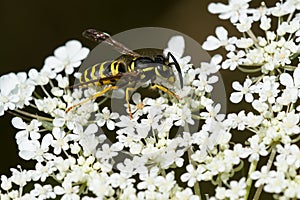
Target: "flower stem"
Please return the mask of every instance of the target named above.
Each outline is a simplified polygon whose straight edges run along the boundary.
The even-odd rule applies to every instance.
[[[257,47],[259,47],[258,42],[258,40],[253,32],[249,29],[247,32],[247,33],[251,38],[254,42]]]
[[[269,171],[270,170],[274,160],[276,153],[276,148],[273,147],[271,153],[271,154],[267,163],[267,171]],[[253,200],[258,200],[263,188],[263,184],[259,186],[255,193]]]
[[[203,199],[201,197],[201,193],[200,189],[199,182],[196,182],[194,186],[194,191],[196,195],[198,195],[200,200]]]
[[[26,116],[40,120],[49,121],[53,121],[53,119],[46,117],[44,117],[33,114],[20,110],[16,109],[17,110],[13,110],[16,112]]]
[[[257,164],[258,162],[257,161],[253,161],[250,166],[247,179],[246,182],[246,193],[244,197],[245,200],[247,200],[250,193],[251,188],[252,184],[252,178],[251,180],[250,176],[252,173],[253,172],[256,170]]]
[[[44,93],[50,98],[51,98],[51,97],[47,91],[43,86],[42,84],[41,87]]]

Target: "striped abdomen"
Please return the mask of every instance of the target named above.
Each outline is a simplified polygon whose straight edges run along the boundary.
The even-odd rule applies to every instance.
[[[97,80],[99,80],[82,86],[84,87],[96,85],[97,86],[102,85],[106,85],[111,84],[115,81],[114,77],[119,74],[127,72],[126,71],[126,66],[124,62],[120,61],[104,61],[106,62],[96,64],[93,66],[86,69],[81,76],[79,80],[83,84],[88,82],[90,81]],[[100,80],[103,79],[105,80]]]

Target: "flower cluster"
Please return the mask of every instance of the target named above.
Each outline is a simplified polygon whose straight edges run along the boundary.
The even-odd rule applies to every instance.
[[[1,116],[6,110],[17,116],[12,119],[12,124],[18,131],[15,136],[19,151],[19,155],[22,159],[35,161],[35,169],[26,170],[21,168],[11,169],[12,176],[1,175],[1,199],[52,199],[56,198],[67,199],[108,199],[112,198],[123,199],[195,199],[199,198],[192,189],[196,181],[210,180],[216,171],[208,167],[199,165],[197,178],[190,174],[194,169],[196,162],[202,163],[212,157],[208,154],[219,145],[225,146],[230,138],[221,122],[225,118],[220,112],[220,105],[215,103],[210,97],[210,93],[213,89],[213,84],[217,82],[218,78],[215,74],[219,68],[220,57],[214,57],[210,63],[202,62],[198,68],[190,64],[190,56],[183,57],[185,45],[184,37],[174,36],[169,42],[164,54],[173,53],[182,70],[183,81],[183,88],[179,87],[178,81],[173,85],[162,82],[169,89],[176,94],[178,98],[166,93],[159,93],[159,98],[154,98],[135,91],[131,98],[131,110],[132,116],[106,104],[108,96],[99,97],[100,101],[90,100],[66,112],[68,108],[88,99],[97,92],[110,86],[76,88],[70,87],[70,83],[78,76],[73,73],[75,67],[79,66],[89,51],[77,41],[70,41],[54,51],[54,56],[47,57],[41,70],[32,69],[27,73],[1,75],[1,93],[8,98],[2,98],[3,109]],[[186,168],[186,173],[178,174],[182,177],[177,180],[175,171],[169,169]],[[194,164],[185,165],[187,154]],[[226,136],[221,140],[215,140],[223,131]],[[200,120],[204,125],[203,131],[198,130]],[[12,78],[17,79],[15,85],[9,84]],[[129,112],[125,101],[122,107]],[[35,115],[28,111],[33,109],[37,110]],[[188,187],[183,187],[179,185],[187,183]],[[30,188],[29,183],[34,184],[34,188]],[[210,161],[210,165],[215,165],[214,161]]]
[[[218,3],[211,3],[208,8],[211,13],[218,14],[221,19],[228,19],[242,33],[241,37],[229,37],[225,27],[216,27],[216,36],[209,36],[203,44],[204,50],[215,50],[223,46],[227,52],[226,58],[222,61],[222,55],[214,55],[209,62],[190,63],[192,57],[184,55],[185,42],[182,36],[173,36],[163,52],[165,56],[170,52],[174,55],[181,68],[181,75],[174,69],[174,75],[183,77],[183,87],[179,87],[179,80],[172,85],[161,80],[157,80],[176,95],[159,91],[147,92],[154,89],[146,85],[140,90],[136,90],[130,98],[130,109],[125,101],[116,104],[112,96],[104,95],[96,99],[92,98],[94,94],[110,86],[109,84],[95,87],[72,87],[71,83],[79,76],[74,71],[88,55],[89,50],[76,41],[70,41],[55,50],[54,55],[47,58],[41,70],[31,69],[28,73],[8,74],[0,77],[0,116],[8,112],[17,116],[12,119],[12,124],[18,131],[15,136],[20,158],[35,162],[35,169],[11,168],[11,176],[1,175],[0,199],[81,199],[86,200],[99,199],[204,199],[259,199],[262,192],[277,199],[293,199],[300,198],[300,150],[299,146],[300,134],[300,109],[298,105],[300,94],[300,17],[297,13],[300,9],[300,0],[279,1],[274,7],[269,7],[263,2],[259,8],[249,8],[249,0],[231,0],[228,4]],[[221,103],[214,100],[211,94],[215,89],[215,85],[219,80],[217,74],[220,69],[240,70],[248,75],[244,82],[235,81],[231,84],[234,90],[228,99],[233,103],[237,104],[244,100],[252,110],[242,108],[239,112],[225,114],[221,112]],[[256,36],[251,29],[257,25],[263,34]],[[239,136],[245,139],[239,141]]]
[[[235,81],[231,84],[234,90],[230,96],[230,101],[236,104],[244,100],[252,107],[252,111],[246,111],[242,109],[237,113],[229,113],[223,123],[230,128],[231,133],[235,128],[239,134],[247,135],[246,142],[240,141],[233,146],[243,146],[246,150],[246,157],[250,164],[247,177],[234,177],[239,180],[230,181],[230,185],[223,181],[223,185],[217,185],[215,196],[211,199],[237,199],[241,197],[247,198],[252,195],[254,199],[258,199],[262,191],[277,199],[296,199],[300,198],[299,166],[296,158],[299,151],[300,128],[299,123],[299,97],[300,69],[299,58],[300,52],[300,1],[285,0],[279,2],[269,8],[263,1],[258,9],[249,8],[250,0],[239,1],[231,0],[228,5],[221,3],[211,3],[208,8],[211,13],[218,14],[221,19],[228,19],[242,33],[241,37],[230,37],[227,30],[223,27],[216,27],[216,36],[209,36],[203,44],[203,48],[207,50],[215,50],[223,46],[227,52],[226,57],[220,66],[224,69],[236,70],[236,68],[248,75],[244,82]],[[253,195],[249,193],[253,181],[257,189]],[[250,29],[254,27],[259,27],[258,36]],[[233,189],[237,194],[231,193]],[[267,162],[263,159],[268,158]]]

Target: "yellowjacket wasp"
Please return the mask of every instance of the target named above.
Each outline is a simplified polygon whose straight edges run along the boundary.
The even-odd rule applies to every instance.
[[[113,39],[110,35],[104,32],[93,29],[89,29],[83,32],[83,36],[99,43],[104,42],[110,45],[124,55],[132,57],[131,61],[127,63],[122,60],[108,61],[97,64],[86,69],[81,76],[79,80],[81,82],[75,86],[83,87],[87,87],[91,85],[101,86],[106,85],[107,87],[88,98],[66,109],[66,113],[75,108],[93,99],[96,99],[109,91],[121,88],[126,88],[125,92],[125,96],[128,107],[130,118],[132,118],[130,103],[129,104],[130,98],[129,91],[134,90],[134,86],[138,83],[145,83],[150,80],[152,84],[151,89],[158,89],[173,96],[179,100],[179,96],[162,85],[154,83],[153,82],[157,77],[172,84],[175,82],[175,75],[172,68],[173,65],[178,72],[181,89],[183,86],[183,79],[180,67],[174,56],[169,52],[166,57],[160,55],[152,56],[154,58],[142,56],[136,52],[132,51],[122,44]],[[169,61],[171,57],[172,62]]]

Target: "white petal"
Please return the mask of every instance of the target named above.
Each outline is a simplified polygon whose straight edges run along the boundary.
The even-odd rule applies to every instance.
[[[107,128],[110,130],[114,130],[115,128],[115,124],[112,120],[108,120],[106,124],[107,124]]]
[[[210,13],[214,14],[223,13],[221,12],[226,12],[228,10],[228,6],[221,3],[211,3],[208,5],[208,9]]]
[[[58,127],[62,127],[64,125],[65,121],[65,119],[61,118],[54,118],[53,123],[54,126]]]
[[[57,48],[54,52],[54,55],[61,60],[64,60],[68,58],[67,50],[66,47],[61,47]]]
[[[241,91],[243,87],[239,82],[235,81],[232,83],[233,90],[234,89],[238,91]]]
[[[230,101],[234,103],[238,103],[242,100],[243,96],[241,92],[235,92],[233,93],[232,93],[230,97]]]
[[[300,87],[300,67],[297,67],[294,72],[293,74],[295,86]]]
[[[183,37],[181,36],[174,36],[169,40],[168,44],[168,48],[166,50],[167,52],[166,52],[164,51],[165,56],[167,54],[165,53],[170,52],[175,56],[180,58],[183,55],[185,47],[185,42]]]
[[[214,55],[211,59],[211,63],[216,65],[220,64],[222,60],[222,56],[219,54]]]
[[[10,74],[4,75],[1,77],[0,78],[0,90],[2,94],[2,95],[6,96],[9,95],[10,92],[14,89],[15,89],[18,83],[18,79],[16,75],[17,74],[11,73]]]
[[[82,47],[81,43],[79,41],[75,40],[70,40],[72,41],[68,41],[66,44],[66,50],[69,57],[70,58],[74,57],[74,55],[78,53]]]
[[[34,155],[32,151],[22,150],[19,152],[19,156],[25,160],[31,160],[29,159],[33,158]]]
[[[26,129],[27,125],[24,121],[23,123],[23,120],[19,117],[14,117],[12,120],[12,124],[15,128],[20,129]]]
[[[209,51],[218,49],[221,45],[220,41],[214,36],[208,36],[206,41],[203,43],[202,48],[206,50],[210,50]]]
[[[141,95],[138,93],[134,93],[132,97],[133,102],[136,104],[140,103],[141,101]]]
[[[53,56],[51,56],[45,59],[45,65],[51,67],[51,69],[55,68],[62,65],[62,61],[61,61],[55,57]]]
[[[95,124],[91,124],[85,129],[84,133],[89,134],[91,134],[92,132],[92,134],[98,131],[98,126]]]
[[[76,53],[76,54],[72,56],[72,60],[73,62],[75,61],[79,61],[85,59],[89,53],[89,49],[87,48],[82,48],[81,50]]]
[[[284,73],[280,75],[280,83],[285,86],[289,87],[293,87],[294,83],[293,85],[293,80],[291,76],[289,74],[285,73]]]
[[[226,29],[224,27],[220,26],[216,28],[216,34],[218,38],[222,41],[223,40],[227,40],[228,38],[228,33]]]

